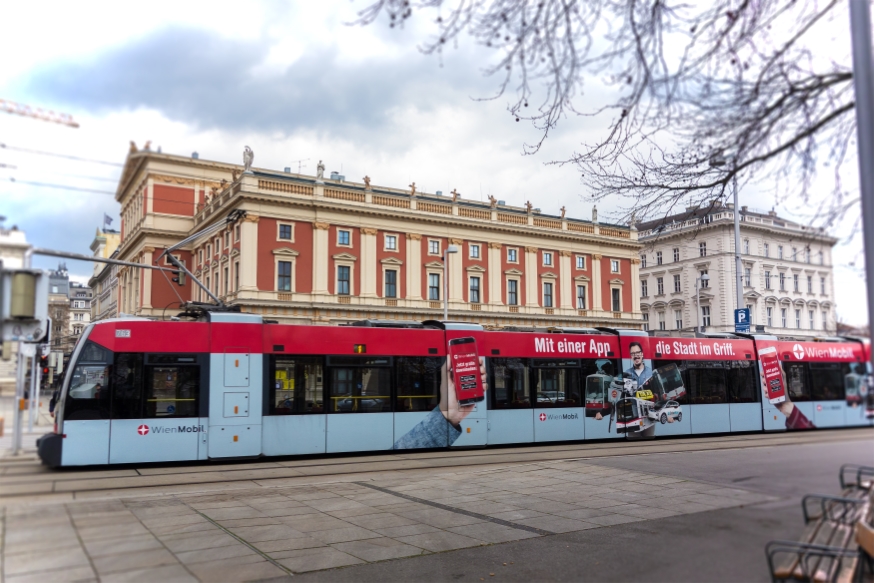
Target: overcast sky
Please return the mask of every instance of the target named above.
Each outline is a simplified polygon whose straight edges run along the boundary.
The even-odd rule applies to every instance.
[[[279,169],[288,166],[313,174],[318,159],[356,182],[367,173],[376,184],[404,188],[413,180],[422,192],[458,190],[465,198],[484,199],[490,194],[517,206],[529,200],[546,213],[557,213],[564,204],[570,217],[591,217],[591,202],[585,199],[586,187],[573,167],[545,164],[568,158],[581,144],[603,135],[605,119],[566,119],[536,156],[522,156],[522,144],[539,139],[537,131],[506,113],[507,99],[476,100],[493,94],[497,81],[481,75],[489,57],[463,38],[458,47],[447,50],[442,59],[421,54],[416,48],[424,33],[415,23],[404,30],[391,30],[382,23],[365,28],[346,26],[367,0],[312,2],[154,2],[137,6],[116,2],[7,2],[0,25],[0,98],[69,113],[82,125],[77,129],[0,113],[0,162],[16,169],[0,167],[0,214],[26,231],[29,240],[39,246],[86,253],[105,212],[118,224],[118,206],[112,195],[130,140],[182,156],[197,151],[202,158],[239,163],[246,143],[255,151],[255,166]],[[839,317],[854,324],[867,322],[860,238],[835,248],[835,278]],[[766,194],[751,191],[742,193],[740,203],[767,210],[773,204]],[[32,154],[20,149],[59,153],[112,163],[102,164]],[[585,99],[597,100],[606,89],[595,80],[587,82]],[[68,262],[72,274],[89,276],[92,264]],[[63,185],[102,192],[64,190],[22,182]],[[41,268],[56,265],[55,260],[39,259]],[[612,204],[604,202],[598,211],[608,215]],[[779,213],[790,216],[797,210],[777,207]]]

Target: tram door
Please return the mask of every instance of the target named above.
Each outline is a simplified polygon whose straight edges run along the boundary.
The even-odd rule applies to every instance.
[[[263,355],[249,353],[245,347],[226,347],[222,353],[211,353],[211,360],[208,445],[209,458],[257,456],[261,454],[262,428],[262,398]]]

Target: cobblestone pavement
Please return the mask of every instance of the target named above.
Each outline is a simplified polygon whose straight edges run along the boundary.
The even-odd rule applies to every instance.
[[[248,489],[217,493],[181,493],[158,496],[7,506],[2,514],[2,572],[5,583],[32,581],[246,581],[506,542],[776,500],[772,496],[741,489],[573,461],[550,461],[484,469],[475,467],[381,474],[368,481],[346,481],[303,486]]]

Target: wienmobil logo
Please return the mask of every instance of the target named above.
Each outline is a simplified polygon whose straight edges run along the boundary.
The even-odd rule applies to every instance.
[[[152,433],[192,433],[205,432],[205,429],[203,425],[184,426],[172,427],[166,427],[154,426],[150,427],[142,424],[138,429],[138,433],[141,435],[146,435],[151,432]]]
[[[544,414],[541,414],[541,420],[575,420],[579,419],[579,413],[565,413],[563,414],[547,414],[544,419]]]
[[[793,352],[796,358],[800,360],[805,354],[810,358],[826,358],[845,359],[849,360],[854,358],[853,352],[849,347],[830,346],[822,347],[810,346],[804,347],[803,352],[800,344],[793,345]]]

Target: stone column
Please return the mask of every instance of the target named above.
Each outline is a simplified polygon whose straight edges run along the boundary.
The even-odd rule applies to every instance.
[[[641,260],[637,257],[631,258],[631,290],[630,290],[632,301],[632,310],[633,314],[639,314],[641,310],[640,305],[640,287],[639,272]],[[671,280],[671,284],[673,287],[673,283]]]
[[[502,286],[502,272],[501,267],[503,246],[501,243],[491,242],[488,245],[488,296],[490,305],[503,305]]]
[[[152,308],[151,300],[152,298],[152,281],[153,269],[143,269],[143,284],[142,307],[148,309]],[[141,262],[145,265],[153,265],[154,249],[153,247],[147,246],[143,248],[143,256]]]
[[[329,247],[329,232],[330,224],[321,222],[313,222],[313,295],[329,295],[328,285],[329,265],[328,249]]]
[[[241,234],[240,251],[241,255],[240,268],[240,291],[257,291],[258,237],[258,224],[260,217],[247,212],[241,224]]]
[[[360,250],[361,260],[359,264],[361,287],[359,295],[363,297],[375,298],[377,294],[377,263],[376,259],[377,253],[377,229],[373,228],[361,228],[361,246]]]
[[[602,303],[601,260],[603,255],[599,254],[592,254],[592,274],[591,289],[590,293],[591,297],[591,306],[594,313],[602,312],[604,309]]]
[[[463,255],[465,251],[462,239],[449,239],[449,243],[458,247],[458,253],[447,254],[449,263],[447,269],[449,276],[449,302],[463,302],[464,296],[463,292],[464,288],[467,284],[463,269]]]
[[[559,253],[559,280],[558,284],[560,289],[560,307],[563,309],[573,309],[574,305],[573,282],[571,276],[571,252],[567,250],[561,250]]]
[[[525,306],[540,307],[540,295],[538,269],[538,247],[525,247],[525,270],[526,292],[526,297]]]
[[[406,233],[407,242],[406,249],[406,299],[413,300],[422,300],[422,277],[421,234]]]

